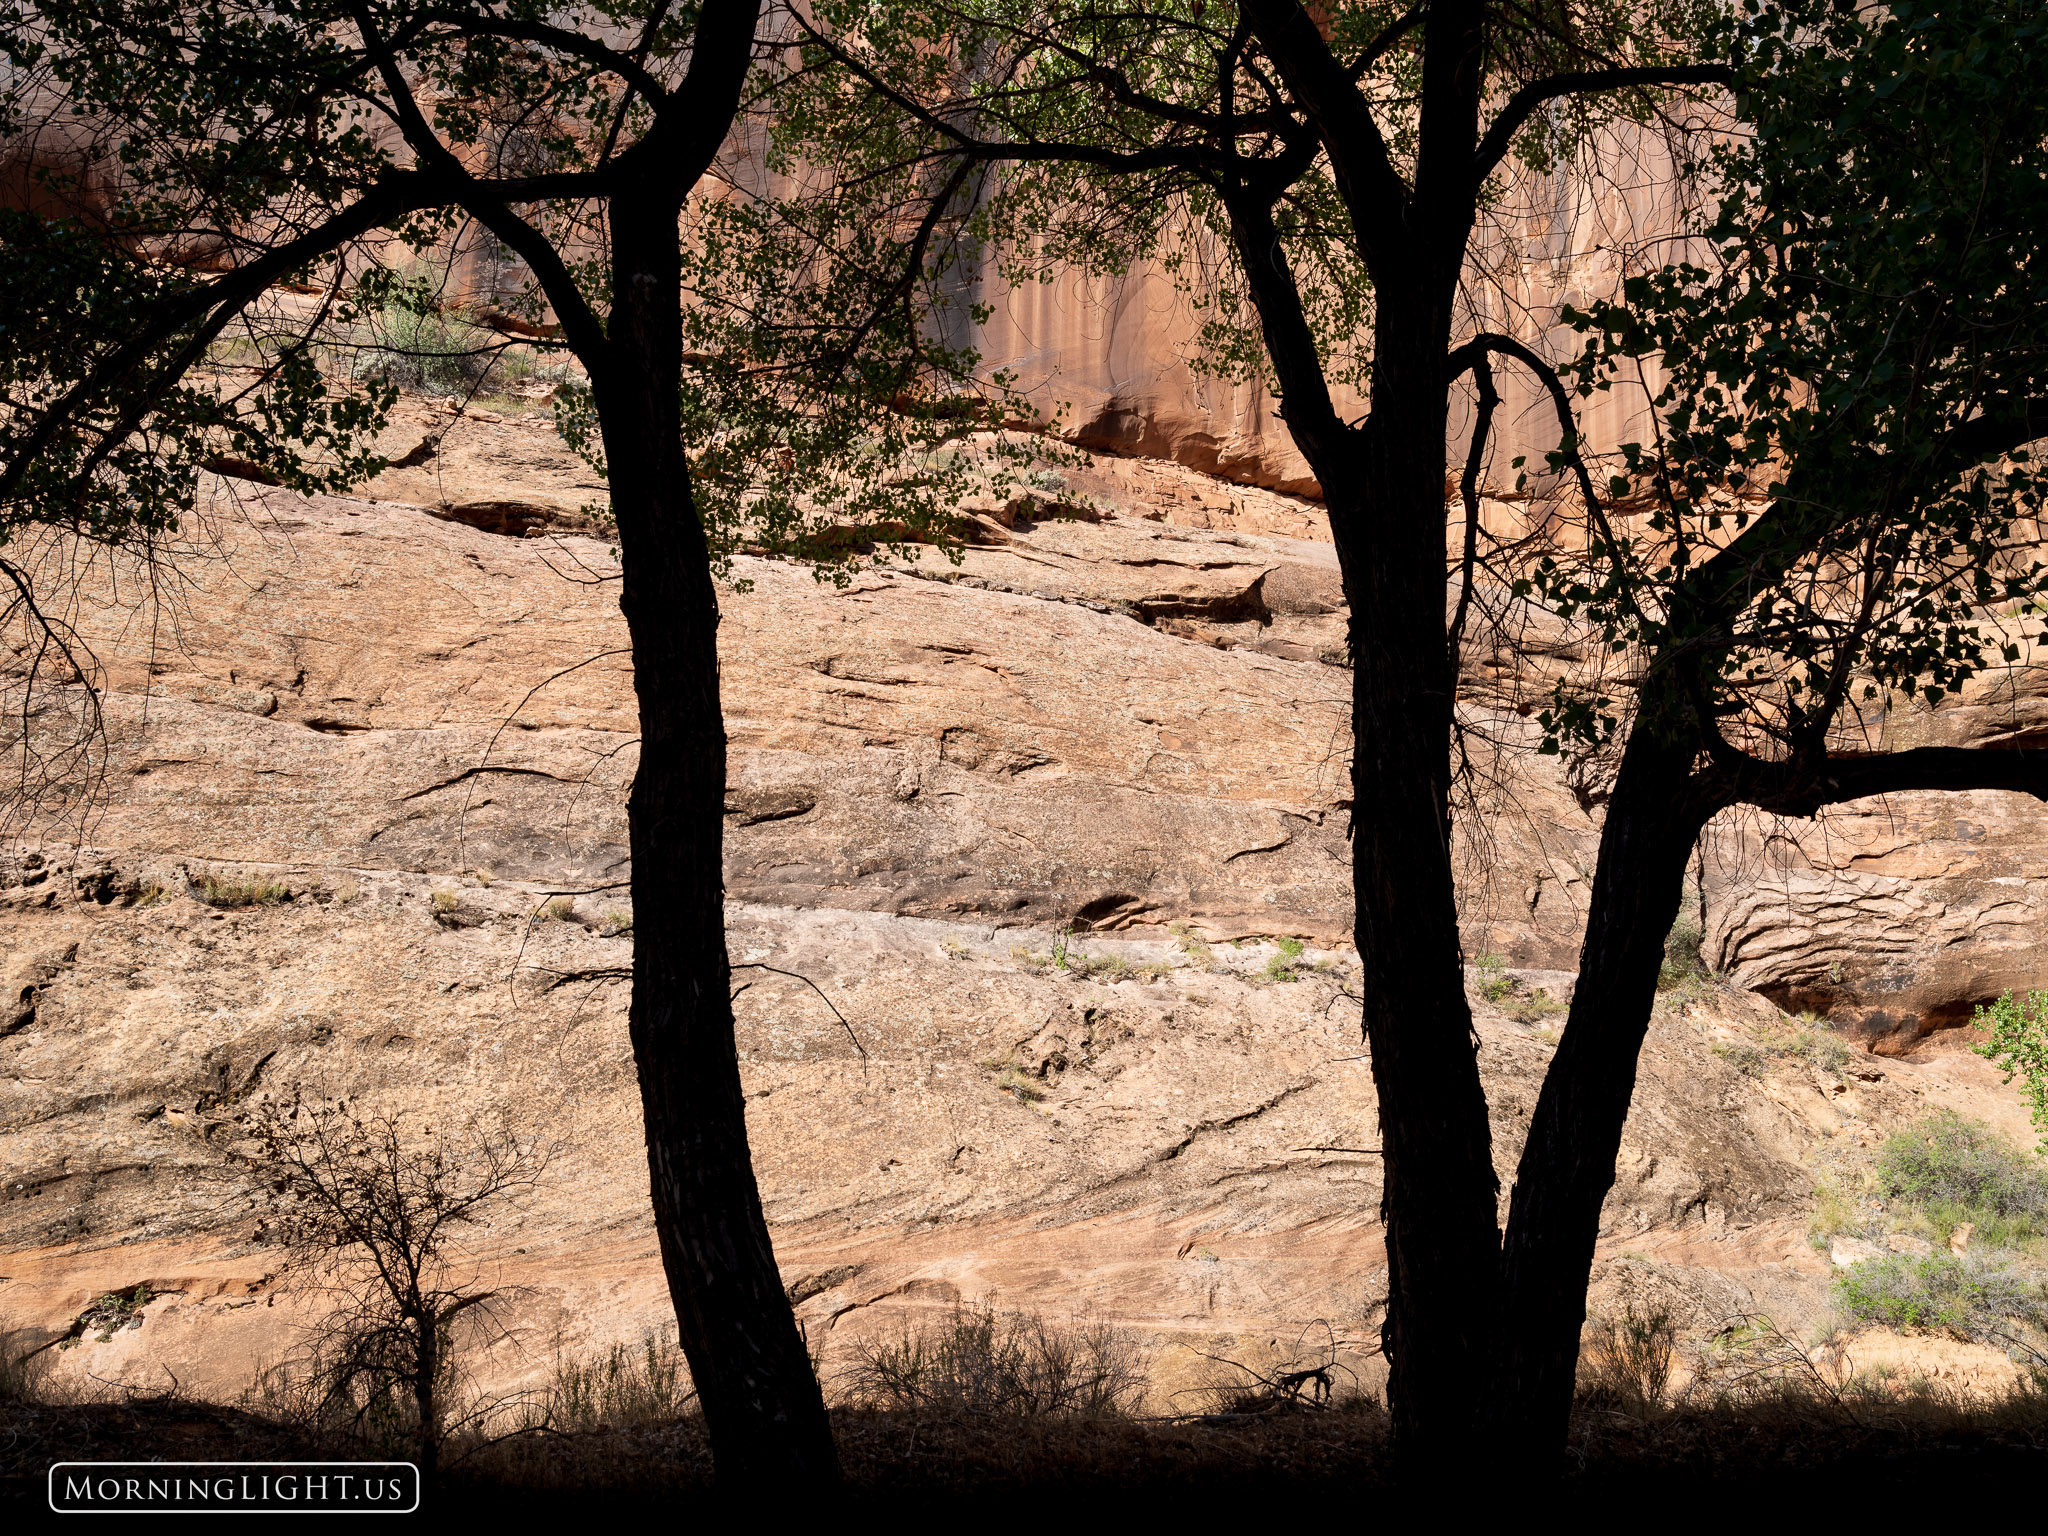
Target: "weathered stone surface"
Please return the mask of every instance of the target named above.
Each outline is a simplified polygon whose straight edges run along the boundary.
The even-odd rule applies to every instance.
[[[784,1271],[831,1363],[863,1332],[962,1297],[1121,1318],[1157,1344],[1165,1390],[1199,1371],[1190,1347],[1282,1346],[1320,1318],[1367,1380],[1384,1281],[1375,1157],[1376,1143],[1372,1079],[1346,999],[1348,716],[1340,585],[1313,508],[1245,487],[1221,494],[1181,468],[1104,462],[1073,476],[1101,520],[1019,515],[954,568],[935,555],[834,588],[791,568],[744,558],[722,635],[732,760],[727,873],[733,958],[807,976],[848,1020],[861,1047],[807,985],[756,970],[738,1004],[752,1131]],[[242,485],[217,547],[156,643],[117,612],[92,633],[110,672],[111,761],[85,849],[53,835],[0,870],[7,968],[0,994],[0,1323],[52,1338],[99,1294],[144,1280],[170,1294],[139,1328],[65,1352],[63,1370],[231,1394],[293,1337],[233,1147],[232,1113],[251,1096],[300,1086],[440,1120],[502,1110],[566,1143],[548,1189],[486,1239],[509,1280],[535,1286],[522,1322],[532,1348],[492,1364],[509,1381],[569,1351],[659,1327],[666,1304],[648,1221],[620,971],[631,949],[622,801],[633,763],[634,703],[604,542],[566,533],[516,540],[369,499],[307,501]],[[2017,1119],[1988,1064],[1942,1053],[1840,1078],[1786,1063],[1752,1078],[1714,1054],[1752,1005],[1728,996],[1707,1013],[1659,1013],[1603,1229],[1602,1297],[1647,1262],[1705,1306],[1820,1317],[1828,1265],[1802,1239],[1814,1145],[1860,1145],[1938,1102]],[[1973,803],[1876,839],[1803,845],[1812,935],[1772,950],[1790,924],[1764,881],[1709,887],[1710,945],[1757,986],[1885,952],[1936,992],[1952,984],[1918,958],[1935,938],[1973,988],[2000,938],[1982,922],[2041,843],[2008,796],[1998,840],[1957,834],[1992,817]],[[1549,668],[1577,663],[1570,636],[1528,613],[1518,645],[1478,636],[1464,658],[1462,720],[1481,763],[1511,768],[1490,821],[1463,823],[1467,942],[1563,997],[1599,821],[1598,783],[1544,772],[1524,710]],[[1481,1007],[1480,1030],[1502,1174],[1509,1174],[1551,1048],[1547,1031]],[[226,912],[192,899],[191,881],[221,870],[281,878],[290,903]],[[1909,905],[1891,929],[1829,915],[1855,881],[1956,914],[1944,930]],[[1331,970],[1269,980],[1270,935],[1302,936]],[[1073,920],[1080,951],[1159,975],[1053,966],[1054,928]],[[1998,701],[1970,699],[1951,717],[1959,730],[2001,729]],[[561,888],[581,890],[566,921],[540,915]]]

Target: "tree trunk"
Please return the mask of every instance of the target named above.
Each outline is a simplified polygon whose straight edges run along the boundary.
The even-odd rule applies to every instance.
[[[1604,1199],[1611,1187],[1668,935],[1681,899],[1685,869],[1699,833],[1718,806],[1692,779],[1690,735],[1677,742],[1661,732],[1658,690],[1646,689],[1607,810],[1574,996],[1563,1037],[1543,1083],[1517,1173],[1503,1258],[1505,1290],[1504,1353],[1494,1394],[1497,1424],[1537,1471],[1554,1472],[1567,1435],[1586,1296]]]
[[[1389,1393],[1399,1454],[1411,1474],[1425,1476],[1468,1457],[1481,1416],[1479,1387],[1493,1359],[1499,1256],[1497,1182],[1463,976],[1447,809],[1453,700],[1445,672],[1444,345],[1427,319],[1399,343],[1381,327],[1372,418],[1338,484],[1325,479],[1350,604],[1354,663],[1354,876],[1365,1029],[1379,1098],[1390,1294],[1384,1341],[1391,1367]]]
[[[822,1397],[778,1273],[751,1163],[734,1035],[724,923],[722,844],[726,758],[716,645],[719,616],[706,539],[694,506],[680,432],[680,289],[675,206],[612,204],[614,301],[605,367],[593,371],[624,573],[621,604],[632,642],[641,731],[639,764],[629,804],[635,939],[630,1028],[641,1089],[656,1228],[680,1332],[723,1481],[756,1483],[774,1491],[837,1481],[838,1467]]]

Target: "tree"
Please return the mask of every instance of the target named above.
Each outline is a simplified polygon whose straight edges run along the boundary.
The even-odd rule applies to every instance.
[[[1391,1296],[1385,1334],[1397,1442],[1418,1468],[1457,1463],[1482,1425],[1503,1315],[1496,1177],[1460,953],[1451,853],[1453,686],[1465,603],[1446,621],[1446,445],[1453,381],[1476,360],[1503,355],[1564,398],[1556,373],[1508,337],[1469,334],[1459,295],[1478,225],[1514,157],[1549,167],[1583,154],[1603,124],[1655,116],[1675,90],[1726,82],[1729,66],[1695,48],[1706,6],[1595,1],[1357,0],[1306,9],[1297,0],[1179,1],[1135,8],[1082,0],[947,0],[918,8],[819,0],[807,25],[814,91],[785,93],[780,114],[818,159],[846,168],[930,165],[933,180],[975,199],[975,229],[1019,282],[1067,264],[1113,273],[1144,257],[1165,263],[1207,308],[1209,357],[1220,371],[1264,371],[1281,397],[1288,428],[1322,486],[1352,617],[1356,929],[1371,1063],[1380,1097]],[[1347,422],[1337,403],[1347,388],[1365,395],[1364,418]]]
[[[0,231],[0,538],[53,527],[90,542],[145,549],[194,513],[200,471],[213,467],[299,491],[341,489],[379,467],[369,444],[394,396],[388,382],[338,383],[321,367],[382,311],[433,313],[450,255],[480,238],[502,248],[527,274],[508,320],[574,355],[588,380],[562,400],[563,429],[608,475],[642,727],[629,813],[636,910],[631,1032],[643,1099],[655,1221],[668,1282],[722,1477],[818,1482],[838,1476],[822,1399],[777,1273],[749,1157],[728,987],[721,852],[725,758],[717,659],[717,573],[738,543],[827,565],[857,556],[861,534],[898,539],[939,531],[969,469],[926,450],[980,418],[952,384],[969,362],[920,331],[919,281],[945,269],[946,207],[903,217],[916,176],[873,176],[852,187],[807,183],[744,122],[784,66],[757,0],[444,0],[3,0],[4,136],[17,146],[56,134],[68,149],[41,172],[45,213],[89,174],[105,214],[50,218],[17,211]],[[249,365],[218,367],[217,343],[232,330]]]
[[[458,1351],[466,1336],[489,1338],[504,1291],[484,1283],[480,1261],[462,1245],[462,1229],[486,1221],[495,1208],[533,1188],[544,1176],[552,1149],[501,1128],[472,1124],[463,1135],[436,1137],[429,1127],[415,1137],[398,1117],[365,1115],[344,1103],[293,1100],[263,1104],[240,1118],[269,1197],[261,1237],[283,1249],[285,1281],[310,1285],[335,1303],[300,1357],[282,1367],[272,1383],[300,1402],[314,1426],[373,1439],[389,1434],[412,1447],[425,1480],[433,1480],[449,1436],[477,1424],[489,1407],[466,1400]]]
[[[1687,860],[1707,822],[1734,805],[1803,818],[1828,805],[1909,790],[2007,789],[2048,799],[2048,751],[1885,746],[1885,718],[1915,695],[1933,705],[1985,668],[2017,663],[2031,638],[2024,617],[2048,580],[2039,558],[2042,484],[2028,446],[2048,429],[2048,111],[2026,65],[2048,32],[2048,9],[2036,0],[1906,0],[1860,8],[1802,1],[1747,8],[1724,32],[1746,134],[1721,146],[1704,169],[1718,189],[1700,261],[1669,263],[1628,281],[1623,298],[1569,316],[1589,339],[1573,373],[1581,395],[1655,375],[1653,443],[1624,445],[1606,491],[1610,508],[1579,555],[1547,557],[1523,585],[1628,657],[1639,680],[1626,722],[1608,698],[1562,685],[1545,719],[1550,746],[1619,751],[1570,1018],[1533,1115],[1516,1182],[1504,1250],[1507,1362],[1498,1394],[1517,1427],[1548,1447],[1562,1442],[1589,1266]]]

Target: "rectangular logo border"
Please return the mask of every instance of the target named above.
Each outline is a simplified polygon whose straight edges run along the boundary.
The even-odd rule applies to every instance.
[[[62,1515],[205,1514],[242,1515],[348,1515],[407,1514],[419,1511],[422,1488],[417,1463],[394,1461],[226,1461],[182,1460],[174,1461],[68,1461],[51,1464],[46,1477],[46,1499],[51,1513]],[[168,1506],[158,1509],[66,1508],[55,1505],[55,1475],[63,1468],[144,1468],[167,1469],[180,1467],[407,1468],[413,1472],[415,1498],[409,1507],[377,1509],[302,1508],[295,1511],[270,1507],[235,1507],[212,1504],[201,1506]]]

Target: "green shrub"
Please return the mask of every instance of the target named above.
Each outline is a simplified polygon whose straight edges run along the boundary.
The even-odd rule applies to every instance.
[[[1847,1322],[1882,1325],[1899,1330],[1936,1330],[1971,1339],[1996,1338],[2014,1322],[2040,1327],[2048,1323],[2048,1311],[2039,1279],[1992,1263],[1977,1263],[1944,1252],[1925,1256],[1891,1255],[1865,1260],[1850,1267],[1836,1282],[1836,1301]]]
[[[2008,989],[1989,1009],[1977,1008],[1972,1023],[1992,1031],[1989,1039],[1973,1048],[1977,1054],[1992,1060],[2005,1071],[2008,1084],[2016,1076],[2024,1077],[2023,1095],[2029,1103],[2034,1127],[2048,1138],[2048,992],[2030,991],[2022,1003]],[[2048,1141],[2036,1150],[2048,1155]]]
[[[1945,1237],[1961,1221],[1975,1221],[1980,1239],[1993,1243],[2024,1238],[2048,1229],[2048,1171],[1987,1126],[1946,1110],[1910,1129],[1893,1135],[1880,1147],[1876,1160],[1876,1182],[1886,1196],[1907,1201],[1925,1213]]]
[[[373,341],[356,363],[355,376],[381,378],[403,387],[438,392],[469,388],[481,382],[506,344],[502,337],[437,313],[421,313],[395,304],[384,311]]]

